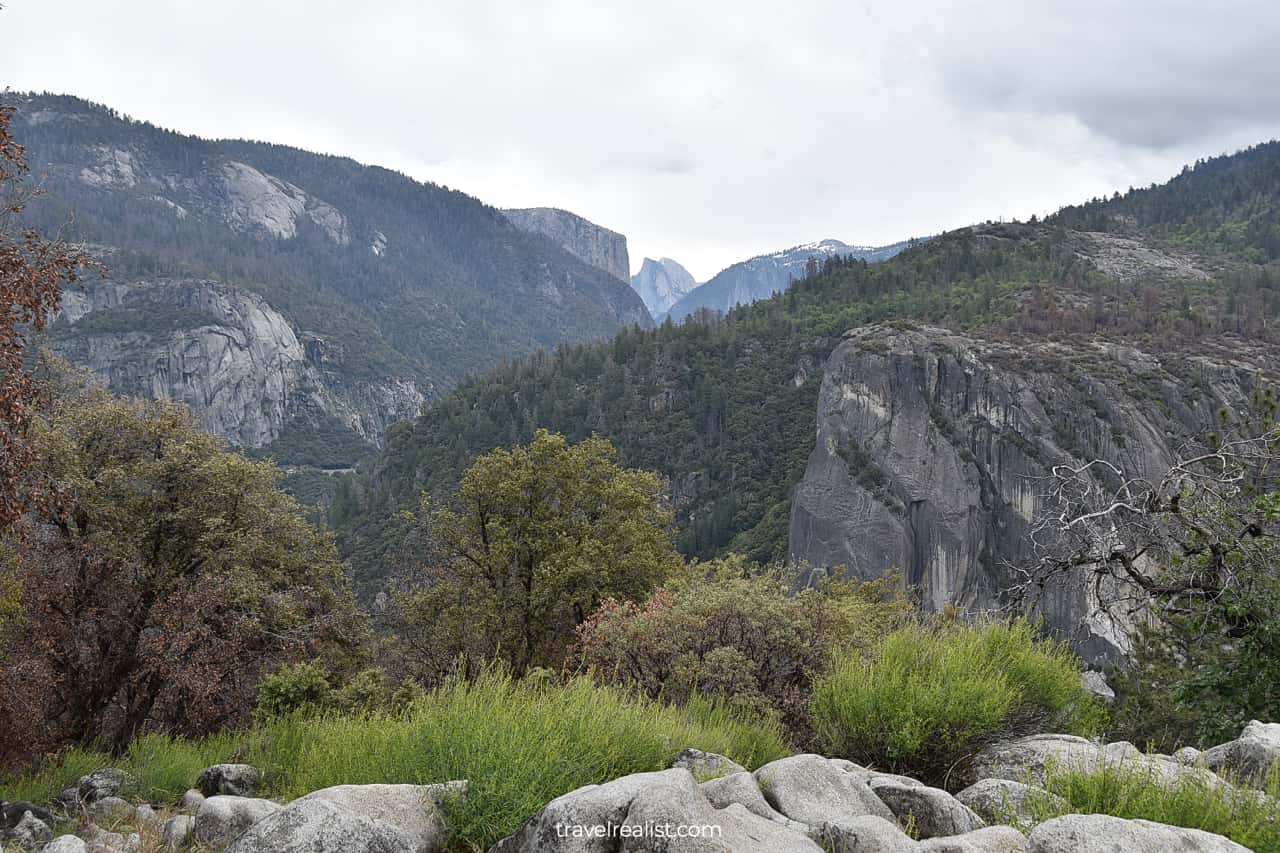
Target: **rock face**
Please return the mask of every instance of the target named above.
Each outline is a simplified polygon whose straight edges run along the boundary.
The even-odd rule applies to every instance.
[[[1013,579],[1004,567],[1031,559],[1028,529],[1042,509],[1036,482],[1056,465],[1103,457],[1137,476],[1159,476],[1168,469],[1180,444],[1211,429],[1218,411],[1244,412],[1259,375],[1275,375],[1274,358],[1262,351],[1218,357],[1183,353],[1162,358],[1115,344],[994,343],[939,329],[900,330],[873,326],[850,331],[828,359],[818,401],[816,444],[793,500],[789,537],[790,557],[820,570],[841,566],[848,575],[872,579],[892,567],[903,569],[906,583],[920,589],[925,607],[936,611],[948,604],[974,610],[998,605]],[[1042,603],[1045,617],[1087,659],[1100,662],[1118,658],[1128,647],[1127,631],[1094,612],[1079,588],[1052,589]]]
[[[296,802],[252,825],[226,849],[226,853],[372,853],[414,853],[418,850],[406,833],[387,823],[366,818],[332,802],[313,799]]]
[[[1019,782],[1005,779],[987,778],[976,782],[956,794],[955,798],[989,823],[1010,823],[1024,826],[1030,824],[1034,817],[1033,807],[1040,804],[1058,811],[1065,811],[1068,804],[1061,797],[1039,788]]]
[[[702,794],[690,773],[681,767],[665,771],[630,775],[598,786],[586,786],[552,801],[514,835],[496,844],[489,853],[590,853],[612,851],[642,853],[665,851],[733,851],[737,853],[819,853],[820,847],[804,835],[751,812],[737,803],[717,809]],[[675,836],[682,826],[684,837]]]
[[[1221,836],[1199,830],[1176,827],[1140,820],[1127,820],[1104,815],[1067,815],[1041,823],[1029,836],[1028,853],[1114,853],[1119,850],[1128,853],[1166,853],[1171,850],[1186,853],[1249,853],[1248,849]]]
[[[660,322],[674,304],[698,286],[692,275],[676,261],[665,257],[657,260],[645,258],[638,274],[630,278],[631,286],[640,296],[656,322]]]
[[[571,212],[554,208],[504,209],[505,215],[521,230],[545,236],[577,258],[625,282],[630,282],[630,264],[625,236],[593,223]]]
[[[1103,768],[1122,769],[1147,775],[1154,785],[1172,786],[1189,775],[1207,787],[1216,789],[1229,783],[1207,769],[1189,767],[1167,756],[1145,754],[1130,743],[1124,741],[1102,744],[1075,736],[1060,734],[1041,734],[990,745],[973,757],[963,775],[965,779],[975,782],[985,779],[1018,779],[1044,784],[1049,769],[1092,771]]]
[[[441,805],[447,797],[465,795],[465,783],[454,782],[443,784],[421,786],[405,784],[342,785],[315,791],[290,803],[287,809],[292,809],[313,801],[331,803],[363,819],[393,827],[407,839],[413,853],[429,853],[442,848],[446,836]]]
[[[810,258],[820,265],[824,260],[833,256],[852,256],[872,262],[886,260],[908,246],[907,241],[882,247],[852,246],[833,239],[825,239],[742,261],[723,270],[707,282],[693,289],[670,307],[669,315],[676,323],[701,308],[725,313],[735,306],[749,304],[785,290],[792,280],[804,278]]]
[[[983,826],[984,822],[976,813],[943,790],[922,785],[872,780],[871,787],[874,795],[887,805],[900,822],[908,820],[913,821],[920,839],[926,839],[964,834]]]
[[[154,279],[128,282],[101,281],[86,289],[67,289],[60,314],[51,328],[49,339],[55,352],[90,369],[115,393],[154,399],[172,399],[188,404],[205,430],[228,437],[232,444],[255,449],[276,440],[292,417],[323,414],[332,416],[358,436],[377,443],[389,424],[416,415],[427,396],[413,381],[394,378],[348,382],[326,362],[321,342],[303,337],[262,296],[210,280]]]
[[[270,800],[224,795],[210,797],[202,804],[197,812],[193,826],[193,833],[197,840],[205,844],[219,847],[224,846],[247,829],[280,809],[280,805]]]
[[[203,796],[229,795],[243,797],[254,797],[261,778],[260,770],[250,765],[225,763],[211,766],[202,771],[197,780],[197,787]]]
[[[790,819],[812,826],[820,826],[827,821],[873,815],[892,820],[894,814],[875,793],[859,773],[846,770],[835,763],[817,755],[806,754],[793,756],[772,762],[757,769],[754,775],[765,798],[772,807]]]
[[[1272,769],[1280,764],[1280,723],[1266,723],[1251,721],[1243,730],[1239,738],[1206,750],[1201,756],[1206,767],[1215,772],[1228,773],[1246,783],[1260,785],[1264,783]]]

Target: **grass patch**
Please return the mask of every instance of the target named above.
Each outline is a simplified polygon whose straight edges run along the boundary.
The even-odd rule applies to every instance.
[[[868,658],[849,656],[838,662],[831,673],[816,683],[812,703],[814,731],[822,751],[864,763],[869,762],[937,782],[964,755],[991,738],[1037,730],[1065,730],[1090,735],[1103,718],[1098,704],[1081,688],[1078,661],[1064,645],[1038,639],[1032,625],[1024,620],[983,622],[976,625],[908,626],[887,634]]]
[[[1031,810],[1036,822],[1069,813],[1105,814],[1128,819],[1141,819],[1216,833],[1261,853],[1280,853],[1280,767],[1272,773],[1265,788],[1265,800],[1249,787],[1213,789],[1196,773],[1183,773],[1173,786],[1153,784],[1147,772],[1127,767],[1111,765],[1089,771],[1049,768],[1046,777],[1046,788],[1068,801],[1068,808],[1054,810],[1046,801],[1033,801]]]
[[[454,850],[483,850],[515,829],[548,801],[575,788],[632,773],[664,769],[678,751],[690,746],[723,754],[751,768],[789,753],[776,724],[743,721],[723,707],[699,700],[679,709],[577,678],[564,684],[515,682],[500,672],[443,685],[398,714],[293,716],[258,725],[248,732],[185,742],[156,735],[139,739],[123,757],[113,759],[91,751],[73,750],[36,775],[0,782],[9,799],[46,800],[80,775],[102,766],[118,766],[137,775],[143,796],[156,802],[176,802],[205,766],[220,761],[246,761],[264,770],[266,795],[286,800],[334,784],[425,783],[469,779],[468,796],[450,806],[449,822]]]

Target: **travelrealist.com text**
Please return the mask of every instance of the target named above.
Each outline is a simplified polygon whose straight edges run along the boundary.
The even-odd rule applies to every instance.
[[[555,823],[556,837],[565,838],[719,838],[722,834],[721,825],[703,824],[648,823],[650,822],[615,824],[611,822],[600,824],[587,824]]]

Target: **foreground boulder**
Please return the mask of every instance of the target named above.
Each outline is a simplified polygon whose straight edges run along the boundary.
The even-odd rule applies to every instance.
[[[193,834],[197,841],[219,848],[227,844],[247,829],[266,817],[281,809],[280,805],[269,800],[222,795],[207,798],[196,813],[193,829]]]
[[[1049,767],[1089,772],[1105,768],[1120,768],[1147,774],[1155,785],[1172,786],[1190,774],[1206,786],[1215,789],[1227,783],[1215,774],[1201,768],[1189,767],[1168,756],[1146,755],[1128,742],[1101,744],[1079,737],[1060,734],[1043,734],[994,744],[982,750],[971,762],[964,776],[969,783],[991,778],[1000,779],[1025,780],[1044,786]]]
[[[804,754],[781,759],[765,765],[755,771],[754,776],[769,804],[780,813],[793,820],[816,827],[839,820],[871,815],[893,820],[894,814],[866,783],[865,771],[848,769],[819,755]]]
[[[88,853],[88,846],[83,840],[76,836],[67,834],[60,836],[44,846],[41,850],[41,853]]]
[[[53,839],[53,834],[48,825],[37,817],[30,811],[26,811],[14,827],[7,834],[8,839],[25,850],[36,850],[44,846]]]
[[[924,841],[917,845],[915,849],[916,853],[1024,853],[1027,848],[1028,840],[1020,831],[1008,826],[992,826],[975,830],[963,835],[936,838]]]
[[[917,845],[896,823],[878,815],[863,815],[857,817],[843,818],[824,823],[821,830],[821,837],[825,848],[832,853],[914,853]]]
[[[696,749],[690,748],[682,751],[675,759],[672,764],[672,768],[683,768],[689,770],[697,782],[721,777],[736,773],[747,772],[745,768],[725,756]]]
[[[103,768],[80,777],[76,784],[78,802],[92,803],[105,798],[117,796],[123,791],[136,786],[136,780],[127,772],[114,768]]]
[[[745,770],[740,772],[702,782],[699,788],[712,806],[719,809],[738,804],[760,817],[791,827],[801,832],[808,832],[810,828],[806,825],[791,820],[773,808],[764,797],[753,775]]]
[[[1171,826],[1142,820],[1129,820],[1103,815],[1066,815],[1042,823],[1033,830],[1028,839],[1028,853],[1155,853],[1251,853],[1248,849],[1222,836],[1198,830]]]
[[[193,834],[195,820],[194,816],[187,814],[181,814],[168,818],[162,826],[160,836],[160,846],[163,851],[176,851],[184,847]]]
[[[413,853],[418,849],[409,835],[391,824],[363,817],[335,803],[321,799],[294,802],[287,807],[274,812],[249,827],[226,849],[226,853]]]
[[[891,780],[873,779],[871,783],[872,791],[893,813],[900,823],[913,822],[919,839],[928,839],[944,836],[962,835],[984,826],[984,820],[946,791],[918,784],[910,785]]]
[[[831,853],[1025,853],[1028,839],[1015,829],[1004,826],[983,828],[957,835],[937,837],[918,842],[906,834],[898,824],[876,816],[867,816],[830,822],[823,827],[821,837],[825,847]]]
[[[1038,804],[1053,812],[1060,813],[1068,810],[1068,803],[1061,797],[1043,789],[1010,780],[993,778],[981,780],[957,793],[955,798],[989,823],[1011,823],[1020,826],[1028,826],[1036,819],[1032,808]]]
[[[442,848],[446,837],[446,831],[442,806],[448,797],[465,795],[466,782],[451,782],[437,785],[385,784],[335,786],[310,793],[287,805],[285,812],[307,802],[322,801],[332,803],[365,820],[387,824],[399,830],[410,844],[410,849],[419,853],[431,853]]]
[[[262,775],[257,768],[247,764],[224,763],[211,766],[202,771],[197,780],[196,787],[203,796],[227,795],[245,797],[255,797]]]
[[[1249,784],[1262,785],[1273,768],[1280,764],[1280,723],[1264,723],[1253,721],[1247,724],[1237,739],[1206,750],[1201,756],[1205,765],[1212,771],[1229,774]]]
[[[751,812],[737,802],[719,810],[708,801],[687,769],[675,768],[666,771],[632,774],[601,785],[588,785],[553,800],[515,834],[492,847],[490,853],[673,853],[821,853],[822,848],[802,834]]]

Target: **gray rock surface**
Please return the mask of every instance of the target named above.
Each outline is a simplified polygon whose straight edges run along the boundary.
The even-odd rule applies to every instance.
[[[764,818],[789,826],[801,832],[809,832],[808,826],[789,819],[769,805],[753,775],[747,771],[743,771],[711,779],[699,784],[699,788],[712,806],[716,808],[725,808],[733,804],[739,804],[752,813]]]
[[[990,778],[979,780],[956,794],[955,798],[989,823],[1012,823],[1026,827],[1034,818],[1033,807],[1037,804],[1043,804],[1048,809],[1059,811],[1067,807],[1066,800],[1041,788],[1006,779]]]
[[[76,835],[67,834],[55,838],[41,849],[40,853],[88,853],[88,845]]]
[[[261,779],[261,772],[249,764],[223,763],[208,767],[202,771],[197,780],[196,786],[204,797],[219,795],[229,795],[243,797],[254,797]]]
[[[625,282],[630,282],[630,264],[625,236],[593,223],[571,212],[553,208],[504,209],[504,214],[519,229],[545,236],[577,258]]]
[[[204,802],[206,798],[204,794],[195,789],[190,789],[183,794],[180,805],[183,810],[193,813],[197,811]]]
[[[916,853],[1023,853],[1027,848],[1029,839],[1017,830],[1008,826],[989,826],[962,835],[930,839],[922,842],[915,847]]]
[[[252,825],[281,809],[280,805],[270,800],[222,795],[207,798],[196,813],[193,831],[195,839],[208,845],[223,846],[230,842]]]
[[[256,449],[276,439],[292,417],[322,413],[350,427],[357,434],[377,443],[390,423],[417,415],[426,396],[414,383],[392,377],[351,382],[341,380],[341,367],[322,339],[300,335],[283,315],[260,295],[214,281],[168,278],[131,281],[101,281],[88,288],[67,288],[58,322],[51,328],[50,346],[64,357],[93,371],[115,394],[175,400],[188,404],[205,430],[227,437],[233,444]],[[124,312],[177,317],[174,323],[148,330],[136,325],[119,329],[96,325],[98,318]]]
[[[870,789],[893,813],[900,824],[914,823],[917,837],[923,840],[943,836],[960,835],[982,827],[985,821],[946,791],[918,784],[908,785],[894,781],[872,780]]]
[[[24,850],[32,851],[37,850],[49,843],[54,838],[49,826],[27,810],[7,836],[10,842],[15,844]]]
[[[92,803],[104,798],[117,795],[123,790],[127,790],[137,783],[130,774],[122,770],[114,768],[103,768],[82,776],[77,782],[77,789],[79,800],[85,803]]]
[[[226,848],[226,853],[412,853],[417,849],[412,839],[400,829],[382,821],[363,817],[334,802],[321,799],[311,799],[304,801],[296,801],[255,823]]]
[[[1013,779],[1041,785],[1045,783],[1047,769],[1051,766],[1060,769],[1070,768],[1090,771],[1104,767],[1119,768],[1149,775],[1153,783],[1168,786],[1177,784],[1180,779],[1190,776],[1211,787],[1215,788],[1228,784],[1215,774],[1204,769],[1184,766],[1170,757],[1144,754],[1128,742],[1100,744],[1079,737],[1059,734],[1043,734],[1030,736],[992,745],[978,752],[962,775],[967,781],[974,782],[985,779]]]
[[[97,821],[116,821],[135,814],[135,807],[128,801],[118,796],[107,796],[88,803],[86,809],[90,817]]]
[[[182,848],[192,836],[194,829],[195,819],[193,815],[182,814],[171,817],[164,822],[160,834],[160,845],[163,851],[176,851]]]
[[[1201,761],[1203,753],[1194,747],[1187,746],[1179,749],[1174,752],[1172,758],[1179,763],[1186,765],[1193,766]]]
[[[676,768],[664,771],[634,774],[600,785],[586,786],[553,800],[515,834],[494,846],[489,853],[592,853],[680,851],[691,853],[740,851],[744,853],[818,853],[822,849],[804,835],[767,818],[754,814],[738,802],[718,809],[709,802],[686,769]],[[683,837],[658,837],[652,828],[665,827],[695,827]],[[615,837],[608,837],[612,826]]]
[[[1139,820],[1127,820],[1104,815],[1067,815],[1041,823],[1028,836],[1028,853],[1171,853],[1249,853],[1248,849],[1216,834]]]
[[[641,298],[656,322],[660,322],[670,308],[678,301],[697,287],[697,283],[689,272],[677,262],[669,258],[663,258],[656,260],[645,258],[639,272],[630,279],[632,287]]]
[[[465,796],[466,786],[463,781],[431,785],[387,784],[333,786],[310,793],[289,804],[288,809],[302,803],[317,800],[333,803],[364,819],[387,824],[398,829],[411,844],[415,853],[430,853],[442,847],[446,834],[442,805],[448,796]]]
[[[788,818],[816,827],[843,819],[874,815],[892,820],[893,813],[856,772],[850,772],[817,755],[804,754],[781,759],[762,766],[753,774],[769,804]]]
[[[682,751],[672,762],[672,767],[688,769],[697,781],[702,781],[732,774],[747,772],[745,768],[725,756],[696,749],[689,748]]]
[[[821,833],[825,848],[831,853],[914,853],[918,845],[893,821],[877,815],[864,815],[830,821],[822,824]]]
[[[1106,704],[1113,704],[1116,698],[1116,694],[1107,681],[1103,673],[1096,670],[1087,670],[1081,673],[1081,683],[1083,687],[1100,701]]]
[[[857,577],[872,580],[893,566],[902,569],[907,584],[919,590],[925,609],[938,611],[950,604],[969,611],[996,607],[1014,580],[1002,567],[1032,560],[1029,526],[1045,510],[1036,481],[1057,465],[1103,457],[1135,477],[1164,475],[1184,442],[1212,428],[1217,411],[1243,411],[1261,376],[1276,373],[1275,356],[1259,349],[1231,355],[1156,355],[1111,343],[1013,345],[979,339],[941,329],[870,326],[851,330],[826,361],[817,409],[817,439],[791,506],[789,557],[814,568],[811,582],[838,565]],[[1130,647],[1128,616],[1114,621],[1098,612],[1081,586],[1066,584],[1048,590],[1041,603],[1042,616],[1090,662],[1117,660]]]
[[[1227,774],[1249,784],[1261,784],[1265,781],[1270,771],[1280,763],[1280,723],[1266,723],[1251,721],[1245,727],[1237,739],[1206,750],[1202,756],[1204,763],[1210,770]]]

